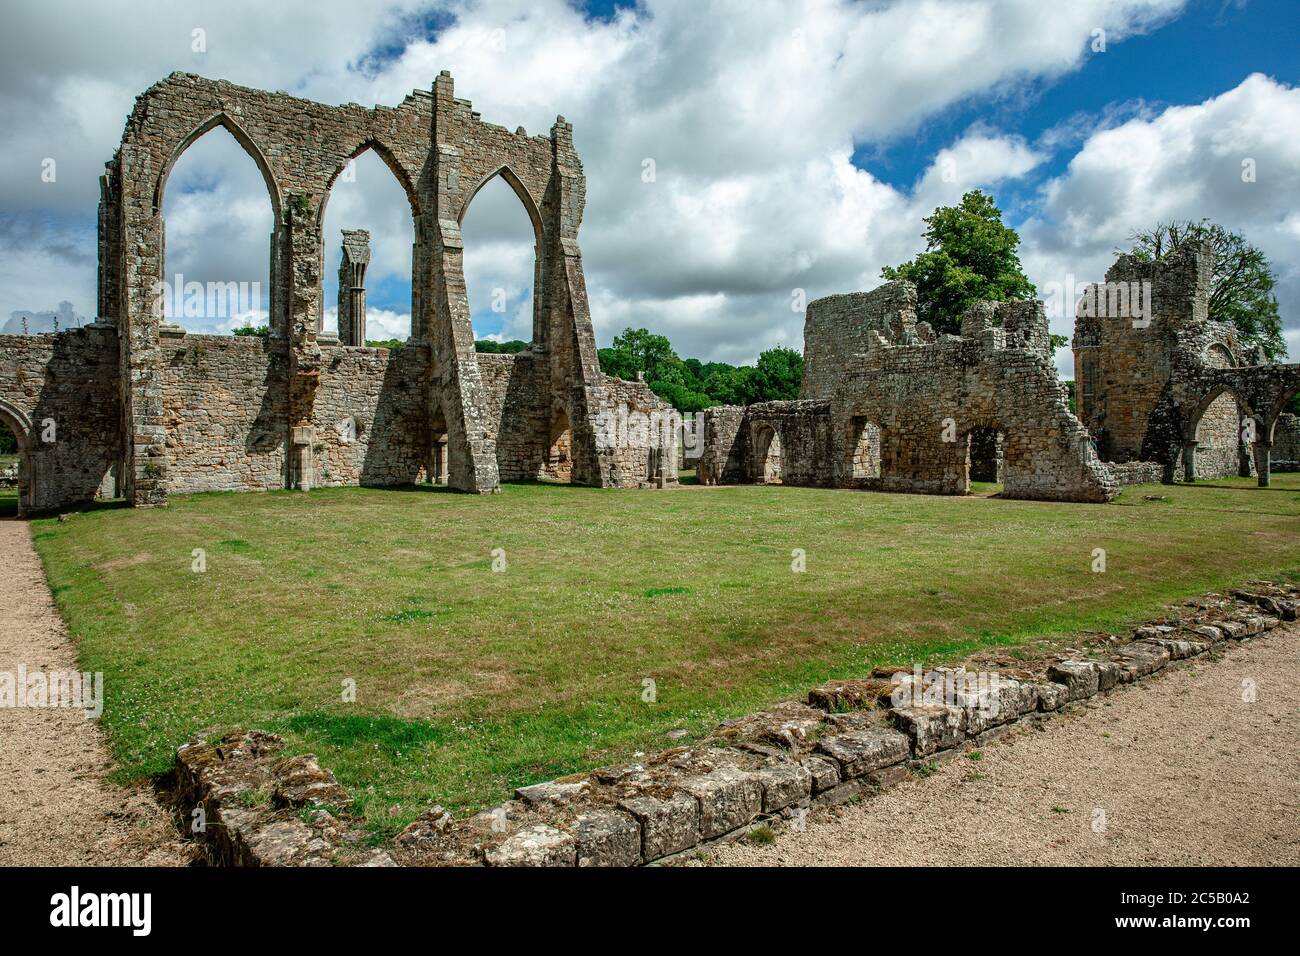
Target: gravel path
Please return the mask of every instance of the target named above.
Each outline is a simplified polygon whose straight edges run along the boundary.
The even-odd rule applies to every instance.
[[[1298,865],[1300,856],[1300,628],[1294,624],[1205,658],[1179,664],[1100,700],[1094,699],[1083,714],[1051,720],[1042,731],[1022,731],[985,748],[977,762],[963,756],[944,764],[928,779],[914,778],[882,794],[808,818],[806,833],[785,832],[769,845],[735,844],[710,852],[707,861],[727,865]],[[1244,679],[1257,685],[1257,703],[1242,702]]]
[[[0,865],[184,865],[190,858],[169,819],[146,788],[123,788],[107,779],[112,765],[101,728],[81,711],[68,708],[0,707]],[[76,671],[74,647],[55,608],[40,562],[32,547],[28,523],[0,519],[0,671],[15,675],[24,663],[28,672]]]

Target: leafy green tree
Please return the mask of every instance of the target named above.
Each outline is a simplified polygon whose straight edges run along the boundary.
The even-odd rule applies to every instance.
[[[236,336],[246,336],[267,338],[270,334],[269,326],[264,325],[255,327],[251,326],[236,328],[233,333]]]
[[[0,422],[0,454],[15,454],[17,451],[17,440],[15,435],[6,423]]]
[[[659,373],[663,367],[681,363],[666,336],[655,334],[641,327],[641,329],[625,329],[621,335],[615,337],[612,344],[615,352],[624,352],[631,356],[634,368],[638,371],[643,371],[648,381],[661,377]]]
[[[910,261],[895,267],[884,266],[881,273],[886,280],[910,280],[917,286],[919,320],[930,322],[937,333],[958,333],[962,314],[977,300],[1006,301],[1030,299],[1037,293],[1024,272],[1018,256],[1019,235],[1003,223],[1001,213],[992,197],[979,190],[971,190],[964,195],[959,205],[937,208],[932,216],[926,218],[926,250]]]
[[[514,354],[524,351],[529,347],[529,343],[521,340],[496,341],[495,340],[475,340],[475,349],[477,353],[496,354]]]
[[[756,401],[790,400],[798,398],[803,375],[803,356],[796,350],[783,347],[778,347],[763,352],[759,355],[754,372],[755,389],[759,396]]]
[[[1197,222],[1175,220],[1168,223],[1158,223],[1153,229],[1134,232],[1129,238],[1134,245],[1129,254],[1146,261],[1158,261],[1175,253],[1186,244],[1209,240],[1214,256],[1208,313],[1210,319],[1229,323],[1236,328],[1241,342],[1246,345],[1261,345],[1271,361],[1286,356],[1286,350],[1274,288],[1276,280],[1267,257],[1240,234],[1208,220]]]
[[[762,401],[797,398],[802,378],[803,359],[798,350],[776,347],[761,354],[755,366],[735,366],[719,362],[704,363],[694,358],[680,359],[667,338],[644,329],[628,329],[614,339],[612,347],[598,350],[602,372],[631,381],[641,372],[653,392],[682,412],[693,412],[719,404],[746,405]]]

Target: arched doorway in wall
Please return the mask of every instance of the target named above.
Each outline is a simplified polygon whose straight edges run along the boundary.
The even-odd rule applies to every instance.
[[[1244,413],[1242,406],[1231,392],[1224,391],[1211,401],[1203,410],[1195,431],[1196,449],[1196,478],[1211,479],[1253,474],[1251,450],[1243,439],[1242,417]],[[1213,343],[1207,348],[1206,363],[1209,367],[1224,369],[1234,367],[1238,364],[1225,344]]]
[[[322,332],[337,334],[342,345],[363,347],[372,342],[377,347],[401,347],[413,334],[413,265],[415,236],[413,201],[389,154],[376,143],[367,143],[336,173],[321,209],[322,288],[320,326]]]
[[[486,177],[465,204],[460,219],[466,291],[475,341],[494,345],[479,346],[485,350],[513,351],[536,340],[541,308],[542,257],[541,252],[542,230],[536,209],[524,186],[507,166]]]
[[[968,481],[977,491],[995,492],[1000,490],[1005,478],[1005,437],[997,427],[978,426],[970,429],[967,438],[967,463]]]
[[[779,484],[783,482],[784,472],[780,436],[771,425],[759,425],[754,434],[754,482],[762,484]]]
[[[430,455],[426,470],[426,480],[431,484],[444,486],[448,484],[449,451],[447,423],[445,415],[439,403],[435,402],[430,423]]]
[[[25,415],[5,402],[0,402],[0,519],[26,516],[34,497],[33,479],[30,454],[31,426]]]
[[[848,459],[845,463],[845,472],[853,484],[865,484],[881,478],[881,428],[864,416],[852,416],[849,421],[846,446]]]
[[[272,290],[271,265],[278,202],[260,153],[226,118],[216,118],[193,133],[180,148],[160,182],[159,205],[162,216],[164,261],[161,303],[164,321],[197,334],[269,335]]]
[[[1300,389],[1294,389],[1278,404],[1281,410],[1274,418],[1269,428],[1268,439],[1271,449],[1271,456],[1275,461],[1287,463],[1283,466],[1293,470],[1300,470]]]
[[[562,409],[555,409],[552,414],[546,453],[539,474],[540,479],[558,482],[571,482],[573,470],[572,449],[572,431],[567,413]]]
[[[1253,465],[1250,461],[1250,448],[1243,442],[1242,405],[1228,388],[1219,388],[1205,398],[1194,414],[1190,430],[1195,442],[1194,477],[1198,480],[1216,479],[1253,473]],[[1187,477],[1184,469],[1183,479]]]

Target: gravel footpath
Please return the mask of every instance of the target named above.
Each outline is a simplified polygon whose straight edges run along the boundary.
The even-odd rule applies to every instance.
[[[0,866],[105,865],[185,865],[191,856],[178,839],[174,826],[147,788],[124,788],[107,779],[113,767],[101,728],[81,711],[68,708],[0,707]],[[21,663],[29,671],[76,671],[75,650],[54,605],[41,565],[32,547],[29,524],[14,520],[0,520],[0,671],[15,675]]]
[[[783,831],[771,845],[737,843],[708,852],[704,861],[724,865],[780,866],[789,865],[1300,865],[1300,626],[1286,625],[1258,638],[1179,664],[1101,699],[1092,699],[1083,713],[1053,719],[1040,731],[1020,731],[983,749],[977,761],[964,756],[943,764],[927,779],[915,777],[882,794],[808,818],[806,832]],[[1257,685],[1257,702],[1243,703],[1243,684],[1248,679]]]

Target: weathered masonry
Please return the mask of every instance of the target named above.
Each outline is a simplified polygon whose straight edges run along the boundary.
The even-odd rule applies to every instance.
[[[1123,256],[1081,299],[1074,340],[1078,417],[1071,412],[1054,367],[1047,319],[1041,302],[976,303],[962,319],[960,336],[938,336],[916,317],[916,289],[907,282],[891,282],[870,292],[830,296],[808,304],[805,326],[805,368],[800,400],[708,409],[698,475],[704,483],[779,483],[939,494],[965,494],[973,480],[1003,483],[1005,497],[1106,502],[1126,483],[1254,475],[1266,486],[1273,466],[1300,470],[1300,420],[1283,412],[1300,389],[1300,365],[1268,364],[1260,349],[1241,349],[1231,326],[1207,319],[1213,253],[1205,246],[1191,246],[1154,264]]]
[[[100,182],[98,319],[86,329],[47,337],[0,336],[0,416],[15,429],[23,449],[23,508],[55,508],[91,498],[107,477],[133,505],[164,504],[169,493],[349,484],[394,485],[431,477],[465,492],[493,492],[501,481],[547,477],[600,486],[632,486],[663,476],[676,454],[614,445],[600,423],[631,413],[663,412],[666,408],[644,384],[608,378],[599,369],[577,236],[585,199],[585,181],[569,125],[561,116],[544,137],[485,123],[466,100],[454,98],[452,76],[443,71],[429,92],[417,90],[396,107],[331,106],[182,73],[173,74],[138,97],[119,147]],[[269,338],[194,335],[166,321],[159,293],[164,263],[163,199],[169,171],[192,142],[219,125],[228,130],[262,171],[273,213]],[[340,337],[323,332],[323,208],[333,183],[351,160],[368,149],[378,153],[404,187],[415,223],[411,340],[399,349],[364,346],[365,237],[349,232],[340,284]],[[532,347],[516,356],[476,354],[463,273],[460,224],[473,195],[496,175],[509,184],[530,216],[536,240]],[[40,421],[57,422],[57,440],[41,441]]]
[[[1006,497],[1099,502],[1112,499],[1120,484],[1094,451],[1087,431],[1071,412],[1052,363],[1047,319],[1041,302],[978,303],[963,317],[960,336],[936,336],[927,323],[916,321],[916,289],[910,282],[891,282],[868,293],[830,296],[808,304],[805,325],[805,373],[799,400],[708,410],[699,475],[705,483],[762,482],[939,494],[965,494],[973,476],[1000,475]]]
[[[1101,456],[1109,461],[1122,464],[1151,463],[1165,480],[1257,475],[1259,484],[1267,487],[1275,442],[1287,467],[1294,458],[1294,418],[1283,411],[1300,389],[1300,365],[1269,364],[1260,349],[1243,349],[1230,325],[1207,318],[1213,260],[1209,244],[1188,247],[1162,261],[1146,262],[1123,255],[1106,274],[1106,285],[1090,287],[1081,301],[1073,340],[1079,414],[1094,436]],[[1149,308],[1136,316],[1132,303],[1145,283]]]

